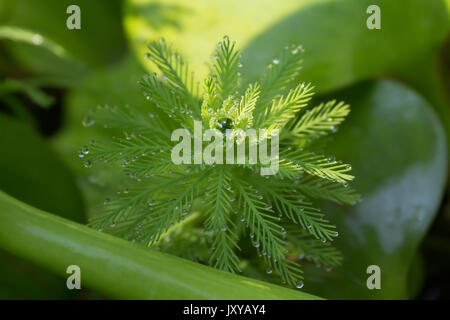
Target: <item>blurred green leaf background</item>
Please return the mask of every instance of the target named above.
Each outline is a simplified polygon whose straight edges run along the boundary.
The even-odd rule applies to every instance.
[[[184,55],[199,78],[207,73],[206,65],[218,40],[227,35],[237,42],[243,53],[242,74],[248,82],[255,80],[263,71],[260,67],[271,62],[283,46],[300,43],[305,50],[304,67],[297,79],[315,85],[320,100],[325,97],[341,98],[351,104],[352,114],[330,144],[331,152],[353,166],[356,181],[354,186],[362,195],[363,201],[354,207],[324,205],[328,216],[338,227],[340,236],[337,244],[344,254],[344,266],[327,273],[306,266],[305,291],[324,298],[353,299],[437,299],[450,297],[450,207],[448,185],[448,143],[450,135],[450,0],[258,0],[201,0],[193,1],[171,0],[77,0],[0,0],[0,190],[27,204],[82,224],[105,198],[123,187],[122,176],[99,168],[85,169],[77,155],[80,147],[112,133],[94,127],[86,129],[81,123],[89,110],[100,104],[140,106],[146,102],[136,85],[140,77],[155,68],[145,59],[146,41],[163,37]],[[84,290],[76,295],[65,289],[65,279],[39,263],[3,249],[0,240],[0,298],[84,298],[109,297],[107,292]],[[373,263],[382,268],[382,290],[368,290],[366,268]],[[81,9],[81,30],[68,30],[66,7],[76,3]],[[374,4],[381,8],[381,30],[370,30],[366,27],[367,7]],[[0,233],[7,233],[0,220]]]

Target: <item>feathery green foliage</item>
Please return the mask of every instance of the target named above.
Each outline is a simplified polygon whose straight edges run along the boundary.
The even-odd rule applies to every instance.
[[[88,126],[97,123],[123,131],[125,136],[102,142],[96,142],[80,151],[82,156],[89,155],[85,163],[88,168],[95,162],[118,162],[130,178],[131,188],[120,192],[120,197],[106,200],[101,212],[90,224],[95,227],[142,244],[202,262],[230,272],[245,271],[245,266],[261,257],[268,273],[278,276],[286,284],[301,288],[303,278],[299,255],[327,268],[339,266],[342,257],[330,243],[338,236],[335,226],[314,203],[321,200],[352,204],[358,201],[358,197],[347,185],[354,178],[348,173],[352,168],[332,158],[313,153],[309,148],[313,140],[333,132],[349,113],[349,106],[332,101],[309,110],[307,106],[314,92],[310,84],[299,84],[289,90],[288,86],[301,70],[301,46],[286,47],[280,57],[273,60],[261,81],[251,84],[246,88],[241,87],[239,53],[234,42],[225,37],[218,45],[209,77],[199,86],[185,61],[162,40],[150,42],[148,56],[161,73],[147,75],[140,84],[149,103],[144,106],[100,107],[84,121]],[[201,121],[205,127],[222,131],[229,128],[234,136],[247,129],[267,129],[269,139],[275,129],[280,131],[279,171],[275,175],[262,177],[259,173],[262,164],[253,164],[247,156],[244,164],[235,165],[219,164],[187,164],[175,165],[171,160],[171,150],[174,144],[169,137],[175,128],[193,128],[193,120]]]

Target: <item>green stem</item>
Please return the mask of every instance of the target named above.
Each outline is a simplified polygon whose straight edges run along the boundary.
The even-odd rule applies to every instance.
[[[81,270],[81,284],[113,298],[126,299],[320,299],[313,295],[228,273],[150,249],[146,249],[121,239],[97,231],[76,223],[34,208],[0,192],[0,247],[18,256],[33,262],[63,276],[68,276],[65,269],[70,265],[78,265]]]

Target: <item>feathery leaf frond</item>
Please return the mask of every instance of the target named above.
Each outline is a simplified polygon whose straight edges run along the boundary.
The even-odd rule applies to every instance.
[[[194,113],[189,105],[185,102],[185,98],[181,95],[178,95],[157,77],[156,73],[152,73],[152,74],[145,76],[140,83],[142,89],[148,100],[152,100],[157,107],[180,124],[187,126],[191,125],[192,121],[191,120]]]
[[[324,104],[322,104],[314,108],[309,112],[305,113],[290,131],[291,135],[297,138],[304,138],[318,136],[322,136],[335,131],[337,126],[342,122],[343,122],[350,111],[349,106],[341,102],[337,104],[334,100]]]
[[[254,247],[256,247],[258,252],[262,255],[271,269],[273,269],[274,273],[280,276],[284,282],[294,286],[303,279],[300,266],[286,259],[286,240],[284,239],[285,231],[280,225],[276,223],[277,219],[274,215],[272,208],[263,201],[263,195],[259,195],[256,189],[243,181],[240,180],[236,182],[240,197],[239,200],[242,207],[243,216],[248,226]]]
[[[226,35],[223,40],[218,45],[215,57],[214,56],[215,61],[212,67],[212,74],[217,83],[218,93],[219,96],[222,101],[226,100],[230,96],[235,94],[239,84],[239,62],[240,54],[238,50],[236,50],[236,44],[230,40]]]
[[[280,58],[274,58],[271,64],[269,64],[262,80],[262,93],[257,109],[266,107],[277,95],[281,94],[299,73],[302,68],[303,59],[301,58],[301,54],[303,51],[303,47],[294,45],[285,47]]]
[[[198,102],[196,98],[198,95],[198,88],[193,73],[190,72],[188,66],[184,61],[180,54],[173,52],[172,47],[167,45],[164,39],[157,41],[156,40],[149,42],[148,47],[149,50],[147,56],[158,68],[166,78],[170,86],[184,97],[185,101],[193,111],[198,110]]]
[[[354,179],[354,176],[347,174],[351,169],[350,164],[344,164],[339,161],[337,161],[332,157],[327,158],[327,157],[308,152],[300,153],[294,151],[284,154],[283,157],[287,162],[309,174],[333,181],[343,183],[345,184]]]
[[[302,196],[298,194],[297,189],[286,189],[284,184],[274,182],[270,188],[265,187],[264,191],[270,201],[278,211],[295,224],[299,224],[305,231],[313,235],[316,239],[332,241],[337,234],[334,226],[325,218],[320,209],[313,207],[312,203],[308,201]]]
[[[287,47],[279,58],[274,59],[262,80],[243,89],[239,81],[240,55],[234,43],[226,36],[219,44],[210,76],[204,80],[201,92],[182,57],[162,40],[149,43],[149,57],[161,71],[161,76],[153,73],[145,77],[140,84],[147,98],[146,106],[99,108],[85,122],[88,127],[94,122],[102,122],[109,128],[122,131],[124,136],[94,143],[81,149],[80,157],[88,163],[111,162],[119,163],[130,179],[130,188],[120,192],[120,196],[106,201],[98,216],[90,222],[91,226],[146,246],[151,246],[231,272],[248,271],[248,263],[257,268],[264,262],[267,273],[280,277],[283,283],[301,288],[303,276],[299,256],[304,255],[306,260],[330,267],[340,265],[342,258],[330,243],[339,235],[331,220],[315,206],[314,200],[326,200],[341,204],[353,204],[359,201],[358,195],[346,185],[353,180],[350,166],[324,156],[313,154],[309,141],[334,131],[350,112],[347,105],[333,101],[304,112],[313,94],[313,85],[298,84],[290,85],[301,69],[301,47]],[[214,161],[173,161],[173,148],[183,146],[183,155],[199,147],[204,160],[207,149],[215,154],[232,138],[233,142],[231,159],[236,160],[235,150],[249,142],[248,150],[238,163],[223,163],[219,153]],[[194,120],[200,121],[201,127],[215,133],[214,141],[203,141],[203,132],[200,132],[201,141],[186,140],[196,136],[188,130],[194,128]],[[263,169],[267,169],[267,159],[277,168],[271,176],[261,176]],[[171,140],[174,129],[183,129],[182,141],[176,144]],[[267,158],[263,162],[260,142],[265,139],[266,143]],[[251,150],[259,150],[256,162],[250,154]],[[249,239],[255,250],[249,250],[245,240]],[[215,141],[221,136],[227,141]]]
[[[235,128],[239,128],[244,130],[250,128],[253,123],[253,110],[254,110],[260,94],[260,87],[258,83],[250,85],[241,99],[239,105],[237,112],[235,116]]]
[[[307,106],[307,102],[310,101],[313,95],[313,87],[310,85],[299,84],[295,89],[290,90],[287,96],[283,96],[273,101],[271,106],[264,110],[259,119],[260,128],[261,127],[275,128],[280,129],[284,127],[288,121],[292,120],[301,109]]]
[[[210,186],[205,202],[208,206],[206,213],[209,215],[205,222],[206,229],[214,231],[213,251],[210,257],[210,264],[223,270],[231,272],[235,272],[239,270],[239,259],[234,251],[240,247],[237,244],[239,237],[234,231],[235,225],[230,217],[232,209],[230,198],[232,197],[230,176],[227,172],[226,167],[222,167],[217,170],[213,176],[216,182]]]
[[[310,262],[314,263],[318,266],[323,266],[326,271],[330,271],[330,269],[341,265],[343,258],[341,252],[334,247],[328,242],[323,242],[313,238],[308,234],[298,230],[291,227],[287,227],[287,232],[289,241],[292,245],[293,252],[291,253],[299,259],[305,259]]]
[[[171,128],[162,121],[158,119],[159,115],[151,112],[146,113],[140,109],[132,108],[127,105],[125,106],[100,106],[90,111],[90,114],[85,117],[82,122],[85,127],[90,127],[96,124],[99,124],[105,128],[120,129],[124,132],[130,132],[154,135],[165,139],[170,136]]]

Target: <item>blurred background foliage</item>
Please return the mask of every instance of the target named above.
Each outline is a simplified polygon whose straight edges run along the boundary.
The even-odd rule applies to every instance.
[[[357,179],[354,186],[363,196],[364,201],[354,207],[324,205],[331,220],[338,224],[340,236],[337,242],[345,257],[343,266],[328,273],[311,267],[305,262],[306,274],[305,291],[327,298],[450,298],[450,208],[447,178],[450,125],[449,95],[450,91],[450,0],[287,0],[281,1],[259,0],[201,0],[193,1],[171,0],[77,0],[0,0],[0,189],[31,205],[82,223],[105,198],[124,188],[122,176],[101,168],[85,169],[78,156],[79,148],[106,135],[119,134],[89,125],[89,110],[100,104],[139,106],[146,103],[137,86],[138,78],[155,68],[145,59],[145,42],[163,37],[186,57],[199,79],[207,73],[206,64],[218,40],[227,35],[236,40],[243,53],[242,73],[246,81],[253,81],[263,73],[262,67],[271,62],[285,45],[300,44],[305,48],[304,67],[297,80],[314,83],[320,100],[330,97],[343,99],[352,105],[352,113],[329,146],[331,152],[352,165]],[[64,280],[9,253],[0,251],[0,298],[69,298]],[[366,267],[372,264],[380,265],[382,272],[382,290],[369,291],[366,287]],[[367,7],[375,3],[381,7],[381,30],[366,29]],[[81,7],[81,30],[68,30],[66,8],[73,3]],[[83,290],[79,298],[91,297],[96,294]],[[254,271],[253,276],[269,281],[268,276]]]

